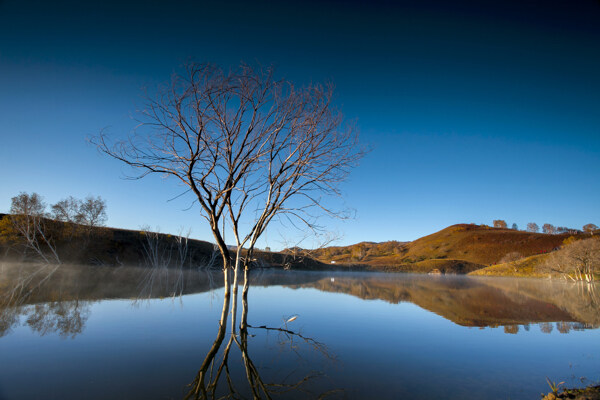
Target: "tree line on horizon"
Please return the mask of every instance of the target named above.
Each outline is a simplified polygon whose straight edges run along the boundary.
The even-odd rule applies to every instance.
[[[0,244],[5,247],[5,257],[11,250],[17,252],[23,258],[36,257],[47,263],[62,263],[57,248],[57,242],[78,238],[90,238],[96,228],[104,226],[107,219],[106,206],[106,201],[99,196],[88,196],[83,199],[78,199],[72,196],[65,198],[50,206],[50,212],[47,211],[48,205],[39,194],[22,192],[11,198],[11,205],[9,214],[0,220]]]
[[[78,199],[72,196],[62,199],[54,204],[50,205],[50,212],[46,211],[48,205],[44,201],[42,196],[35,192],[30,194],[25,192],[20,192],[18,195],[11,198],[11,207],[9,211],[11,215],[25,215],[41,217],[58,221],[83,225],[91,228],[104,225],[107,219],[106,206],[106,201],[99,196],[94,197],[91,194],[84,199]]]
[[[560,226],[558,227],[548,223],[543,224],[541,229],[543,234],[565,234],[563,233],[573,234],[588,233],[592,234],[600,228],[592,223],[585,224],[582,228],[582,230]],[[529,222],[527,226],[525,231],[533,233],[540,233],[540,228],[538,224],[534,222]],[[496,228],[508,229],[508,225],[505,220],[493,220],[493,227]],[[513,222],[511,229],[514,230],[519,230],[517,224]]]

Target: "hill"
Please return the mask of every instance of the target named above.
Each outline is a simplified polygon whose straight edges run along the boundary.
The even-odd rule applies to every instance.
[[[348,264],[361,264],[374,267],[394,267],[400,270],[419,272],[426,272],[437,269],[441,272],[453,272],[460,273],[469,272],[503,262],[508,257],[520,258],[548,253],[560,247],[569,234],[559,234],[555,235],[535,233],[470,224],[457,224],[411,242],[360,243],[345,247],[330,247],[313,251],[313,256],[323,263]]]
[[[471,275],[490,276],[516,276],[539,277],[558,277],[567,279],[591,281],[599,278],[600,252],[600,237],[596,235],[579,235],[579,237],[571,237],[565,241],[563,246],[559,249],[550,253],[541,254],[510,261],[491,266],[472,272]]]
[[[42,220],[45,234],[62,263],[112,266],[117,265],[163,267],[181,267],[185,268],[211,265],[216,268],[222,268],[222,259],[219,252],[212,243],[169,234],[105,227],[90,227],[45,218]],[[56,261],[52,250],[43,240],[39,240],[39,252],[24,245],[25,240],[12,230],[8,214],[0,214],[0,258],[9,261],[42,261],[41,252],[52,262]],[[310,258],[295,258],[283,253],[254,251],[254,257],[257,263],[262,266],[316,269],[324,267],[320,262]]]
[[[470,272],[469,275],[480,276],[502,276],[525,277],[533,277],[544,278],[552,275],[544,267],[548,258],[549,254],[541,254],[523,258],[522,259],[494,265]]]
[[[411,242],[390,241],[382,243],[364,242],[344,247],[336,246],[313,250],[294,248],[278,252],[254,252],[256,264],[260,266],[301,269],[371,270],[382,270],[404,272],[455,274],[476,273],[481,275],[548,276],[539,268],[545,255],[560,247],[570,234],[541,234],[470,224],[457,224]],[[62,262],[101,265],[132,265],[188,267],[211,264],[219,269],[223,262],[213,244],[205,241],[182,238],[176,235],[103,227],[91,227],[45,219],[44,226],[48,239],[52,243]],[[0,254],[5,259],[19,261],[36,259],[36,252],[23,245],[23,238],[10,231],[10,221],[8,216],[0,214]],[[47,254],[52,253],[48,245],[41,243],[41,250]],[[578,234],[576,239],[589,237],[589,234]]]

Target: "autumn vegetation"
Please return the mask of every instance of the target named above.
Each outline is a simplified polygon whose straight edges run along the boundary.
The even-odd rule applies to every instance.
[[[59,252],[59,246],[64,248],[60,252],[71,254],[84,251],[96,236],[102,233],[101,227],[107,218],[105,201],[98,197],[89,196],[82,200],[77,199],[71,196],[51,205],[51,211],[47,212],[47,205],[39,194],[35,193],[29,194],[23,192],[11,199],[10,215],[3,215],[0,221],[0,245],[4,251],[5,256],[17,256],[22,260],[40,260],[45,262],[58,264],[62,262]]]
[[[484,225],[468,224],[455,225],[411,242],[394,242],[376,243],[364,242],[344,247],[330,247],[312,252],[322,262],[338,265],[362,265],[366,267],[400,271],[426,273],[468,273],[480,275],[555,277],[590,280],[598,274],[599,266],[595,258],[598,252],[595,248],[598,240],[597,231],[589,228],[594,224],[587,224],[582,231],[568,228],[552,229],[546,226],[547,233],[539,233],[531,223],[526,232],[508,228],[504,220],[493,221],[497,228]],[[572,254],[571,250],[580,247],[590,248],[589,261],[584,261],[580,267],[575,264],[575,255],[566,259],[560,257],[561,263],[557,264],[549,256],[558,257],[562,254]]]
[[[582,230],[571,229],[544,224],[540,233],[536,223],[528,223],[526,231],[507,228],[508,224],[502,220],[495,220],[493,226],[471,224],[457,224],[411,242],[390,241],[381,243],[363,242],[349,246],[332,246],[309,250],[293,246],[278,252],[268,252],[257,250],[252,254],[242,253],[254,267],[278,267],[286,269],[335,269],[346,270],[365,269],[423,273],[464,274],[502,276],[553,277],[579,281],[594,281],[600,270],[600,238],[596,224],[586,224]],[[222,255],[216,246],[208,242],[190,239],[188,234],[161,234],[146,227],[136,231],[103,227],[106,220],[106,203],[99,197],[89,197],[83,200],[68,197],[48,207],[37,193],[22,193],[12,198],[11,214],[0,216],[0,250],[5,259],[54,263],[72,262],[99,265],[138,265],[154,267],[208,268],[222,264]]]
[[[119,266],[125,265],[158,268],[218,268],[223,261],[218,248],[213,244],[205,241],[190,239],[189,232],[181,232],[174,234],[161,233],[146,226],[136,230],[104,227],[107,216],[106,203],[102,198],[90,196],[82,200],[70,196],[49,206],[44,201],[43,197],[36,193],[21,193],[11,199],[11,214],[0,214],[0,259],[6,261],[58,264],[72,263],[92,265]],[[250,263],[254,266],[266,266],[296,268],[317,268],[322,266],[318,261],[304,257],[294,257],[290,252],[274,253],[257,250]],[[235,253],[229,253],[230,260],[235,257]]]

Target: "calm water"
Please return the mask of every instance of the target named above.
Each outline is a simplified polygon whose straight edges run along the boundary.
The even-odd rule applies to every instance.
[[[600,311],[596,288],[555,281],[364,273],[336,273],[261,271],[250,273],[246,305],[243,301],[242,275],[237,296],[225,294],[223,276],[219,273],[158,271],[129,268],[67,267],[37,267],[5,264],[0,267],[0,294],[4,300],[0,309],[0,399],[171,399],[212,397],[216,398],[233,393],[236,398],[253,398],[253,388],[262,399],[267,391],[272,398],[326,398],[497,399],[538,399],[541,392],[549,392],[546,377],[575,387],[600,380]],[[231,312],[220,325],[224,300],[236,301],[235,331],[232,335]],[[199,386],[198,377],[204,365],[203,381]]]

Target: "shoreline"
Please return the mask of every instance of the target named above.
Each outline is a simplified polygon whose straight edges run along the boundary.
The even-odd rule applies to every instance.
[[[583,388],[564,388],[555,392],[551,392],[545,395],[542,394],[542,400],[572,399],[577,400],[600,400],[600,385],[595,385],[593,384]]]

